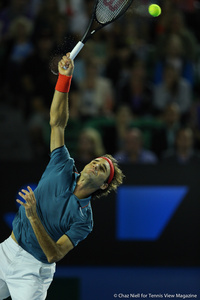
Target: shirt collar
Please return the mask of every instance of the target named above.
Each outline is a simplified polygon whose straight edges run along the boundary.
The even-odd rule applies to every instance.
[[[82,209],[86,207],[90,204],[91,196],[88,197],[83,199],[79,199],[76,197],[77,198],[80,205]]]
[[[91,196],[88,197],[83,199],[79,199],[74,195],[76,198],[81,208],[84,208],[88,206],[90,202],[91,198]],[[80,176],[80,174],[76,172],[74,173],[75,177],[74,184],[72,190],[73,193],[77,182],[77,180]]]

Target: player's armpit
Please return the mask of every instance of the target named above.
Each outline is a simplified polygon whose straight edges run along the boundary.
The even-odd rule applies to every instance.
[[[67,235],[63,235],[56,243],[59,247],[60,256],[57,261],[61,260],[68,252],[74,248],[73,244],[72,243],[68,237]]]
[[[64,128],[63,128],[59,126],[52,126],[51,129],[50,147],[50,149],[51,152],[55,149],[60,147],[64,145]]]

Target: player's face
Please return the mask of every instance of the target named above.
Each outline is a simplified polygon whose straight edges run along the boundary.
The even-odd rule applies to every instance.
[[[97,158],[93,160],[88,164],[86,165],[81,173],[83,173],[88,176],[88,178],[100,187],[102,185],[106,182],[110,174],[110,166],[108,162],[105,159],[101,158]]]

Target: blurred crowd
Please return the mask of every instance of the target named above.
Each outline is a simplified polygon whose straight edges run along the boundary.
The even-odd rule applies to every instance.
[[[98,32],[85,46],[75,59],[75,69],[70,92],[70,117],[66,131],[65,142],[72,156],[77,161],[85,163],[98,156],[109,153],[118,159],[120,163],[147,164],[200,162],[200,35],[199,31],[200,15],[200,4],[194,0],[170,0],[151,1],[158,3],[162,9],[162,14],[156,19],[148,14],[148,1],[141,0],[136,10],[133,5],[122,18]],[[95,0],[5,0],[0,2],[0,141],[0,160],[13,161],[38,161],[47,159],[49,152],[50,129],[49,122],[49,111],[57,78],[57,63],[62,55],[70,51],[81,38],[88,24]]]

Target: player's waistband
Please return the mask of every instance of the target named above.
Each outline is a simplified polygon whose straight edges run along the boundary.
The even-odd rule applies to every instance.
[[[35,258],[35,257],[22,248],[20,245],[15,242],[11,236],[5,240],[2,244],[3,244],[4,248],[7,253],[7,255],[9,251],[10,255],[17,257],[22,256],[24,261],[25,260],[27,259],[27,260],[44,265],[46,265],[51,266],[49,265],[55,266],[55,263],[51,264],[47,264],[43,263]]]

